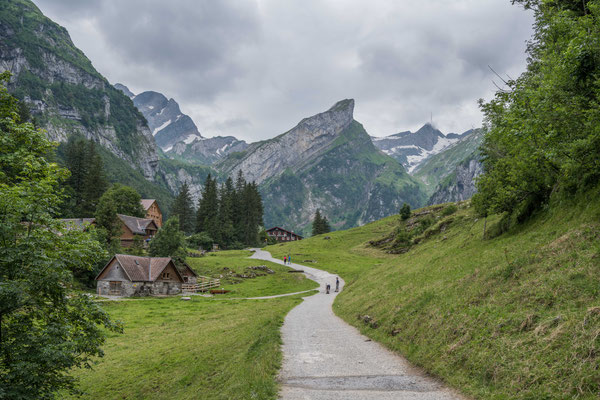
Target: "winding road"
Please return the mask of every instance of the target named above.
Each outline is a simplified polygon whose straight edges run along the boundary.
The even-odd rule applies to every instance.
[[[294,268],[304,270],[306,276],[320,284],[320,289],[318,294],[304,298],[303,302],[290,311],[286,317],[282,329],[284,362],[278,378],[282,386],[280,398],[286,400],[345,400],[438,399],[465,399],[433,378],[427,377],[420,371],[410,365],[406,360],[360,334],[358,330],[348,324],[334,314],[331,307],[337,293],[325,294],[325,286],[328,282],[334,289],[336,276],[321,270],[297,264],[291,264]],[[268,251],[256,249],[252,258],[283,264],[282,260],[273,259]],[[344,283],[340,278],[341,289]]]

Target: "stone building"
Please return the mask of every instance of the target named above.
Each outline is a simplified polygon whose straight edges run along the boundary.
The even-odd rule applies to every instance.
[[[266,231],[269,237],[275,238],[279,242],[291,241],[302,240],[303,237],[290,231],[284,229],[279,227],[274,227],[267,230]]]
[[[120,238],[122,247],[132,247],[135,235],[141,236],[144,241],[153,238],[157,231],[159,229],[153,219],[145,218],[139,218],[120,214],[117,215],[122,225],[122,233]]]
[[[165,257],[145,257],[117,254],[109,261],[96,278],[98,295],[133,296],[160,295],[171,295],[181,293],[183,282],[193,282],[197,274],[187,265],[182,269],[184,273],[180,272],[171,258]]]
[[[141,203],[146,213],[145,218],[153,219],[155,223],[158,228],[162,227],[162,222],[163,216],[158,204],[155,199],[141,199]]]

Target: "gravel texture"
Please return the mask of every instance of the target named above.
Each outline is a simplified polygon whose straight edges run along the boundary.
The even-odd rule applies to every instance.
[[[426,376],[419,370],[411,366],[406,360],[360,334],[357,329],[349,325],[334,314],[331,307],[337,293],[334,293],[336,276],[321,270],[293,263],[290,267],[304,270],[306,275],[320,284],[319,293],[306,298],[286,316],[282,329],[284,361],[279,376],[281,387],[280,398],[286,400],[312,399],[316,400],[393,399],[465,399],[435,379]],[[253,258],[284,264],[282,260],[273,259],[268,252],[256,249]],[[328,282],[332,288],[332,294],[325,294],[325,286]],[[342,290],[344,282],[340,278],[340,286]]]

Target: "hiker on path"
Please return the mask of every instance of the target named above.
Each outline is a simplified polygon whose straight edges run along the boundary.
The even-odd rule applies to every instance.
[[[339,292],[339,277],[336,277],[336,285],[335,292]]]
[[[284,256],[283,261],[284,261],[284,265],[288,264],[287,263],[287,258],[288,257]]]
[[[330,284],[327,284],[326,287],[326,294],[329,294],[330,292],[330,286],[331,288]]]
[[[291,257],[289,254],[287,260],[288,258],[288,264],[291,265]]]

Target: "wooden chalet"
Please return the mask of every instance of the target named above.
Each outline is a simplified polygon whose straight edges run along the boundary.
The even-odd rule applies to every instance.
[[[112,258],[100,272],[96,278],[98,295],[132,296],[139,295],[165,295],[182,293],[182,285],[185,281],[184,277],[178,269],[172,259],[167,257],[146,257],[118,254]],[[196,274],[188,267],[192,274]]]
[[[156,200],[154,199],[141,199],[141,203],[146,213],[145,218],[153,219],[155,223],[158,228],[162,227],[163,216],[161,211]]]
[[[153,238],[157,231],[159,229],[153,219],[147,218],[139,218],[120,214],[117,215],[122,224],[121,245],[124,247],[132,247],[135,235],[143,236],[142,237],[144,241]]]
[[[303,239],[303,237],[290,231],[284,229],[279,227],[274,227],[267,230],[266,231],[269,237],[273,238],[279,242],[283,242],[301,240]]]

